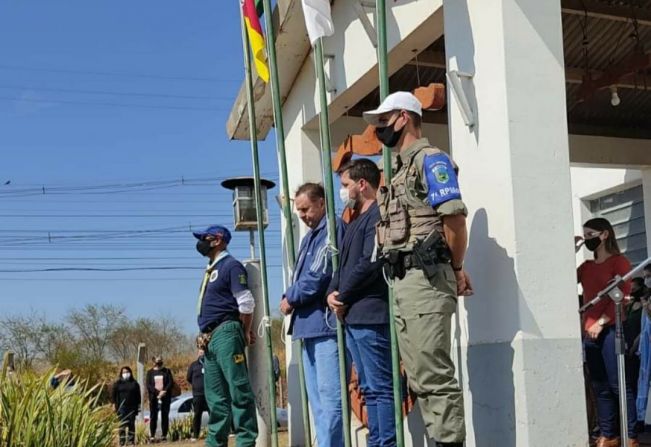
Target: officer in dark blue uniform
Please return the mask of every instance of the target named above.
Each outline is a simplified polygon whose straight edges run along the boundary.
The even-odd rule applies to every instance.
[[[198,240],[196,247],[200,254],[209,258],[197,305],[199,327],[204,339],[208,341],[204,347],[205,351],[205,395],[210,413],[206,445],[210,447],[224,447],[228,445],[228,437],[232,420],[237,440],[237,445],[243,447],[253,447],[258,434],[255,400],[249,380],[245,354],[246,345],[253,343],[252,318],[255,305],[254,299],[248,287],[247,274],[243,265],[228,253],[227,248],[232,236],[227,228],[216,225],[198,233],[193,233]]]

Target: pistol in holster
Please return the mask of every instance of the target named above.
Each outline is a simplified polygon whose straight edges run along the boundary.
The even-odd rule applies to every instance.
[[[416,259],[419,268],[422,269],[426,277],[431,278],[435,276],[438,271],[438,265],[451,262],[451,254],[446,241],[438,231],[433,231],[424,239],[416,241],[413,247],[413,254]]]

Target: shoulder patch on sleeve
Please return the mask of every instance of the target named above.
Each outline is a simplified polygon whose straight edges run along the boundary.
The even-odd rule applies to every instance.
[[[247,285],[247,279],[246,274],[242,273],[243,274],[239,274],[238,279],[240,284],[243,285]]]
[[[443,153],[441,150],[435,147],[428,147],[424,149],[423,150],[423,151],[426,156],[429,155],[434,155]]]
[[[450,159],[446,154],[440,152],[426,155],[424,159],[423,168],[428,188],[428,201],[430,205],[434,207],[455,199],[461,199],[461,195],[459,187],[457,175]]]

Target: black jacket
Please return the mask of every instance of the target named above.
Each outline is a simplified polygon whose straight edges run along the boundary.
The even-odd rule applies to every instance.
[[[116,412],[138,412],[141,401],[141,394],[140,387],[137,381],[132,378],[127,380],[121,379],[115,382],[113,386],[113,400]]]
[[[381,219],[378,204],[374,202],[367,211],[348,224],[340,250],[340,263],[339,268],[334,274],[328,290],[328,294],[334,291],[340,292],[339,300],[350,307],[344,319],[347,324],[385,324],[389,322],[388,309],[388,287],[382,274],[382,261],[371,261],[375,248],[375,225]]]
[[[158,391],[156,390],[154,377],[158,375],[163,375],[163,390],[167,391],[163,399],[171,399],[171,389],[173,385],[173,376],[171,372],[168,368],[164,367],[158,370],[152,369],[147,372],[146,381],[147,388],[148,394],[150,400],[156,400],[158,395]]]
[[[193,396],[204,396],[204,387],[203,358],[195,360],[188,369],[186,378],[188,383],[190,383],[192,387],[192,392]]]

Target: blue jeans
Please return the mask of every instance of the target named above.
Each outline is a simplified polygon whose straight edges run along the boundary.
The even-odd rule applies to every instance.
[[[319,447],[336,447],[344,445],[342,420],[342,412],[339,373],[338,354],[337,342],[335,337],[321,337],[303,340],[303,361],[306,385],[309,403],[312,411],[316,432],[316,436]]]
[[[358,373],[360,387],[364,396],[368,415],[369,434],[368,447],[394,447],[396,443],[395,421],[393,391],[392,385],[391,352],[388,324],[384,325],[346,325],[346,343],[348,351]]]
[[[597,408],[598,418],[601,435],[610,438],[619,437],[619,394],[617,356],[615,350],[615,326],[609,326],[604,329],[596,340],[588,339],[584,341],[586,360],[591,379],[591,383],[597,399]],[[628,423],[628,437],[636,440],[637,434],[635,427],[637,418],[636,411],[636,401],[632,382],[627,379],[626,388]]]

